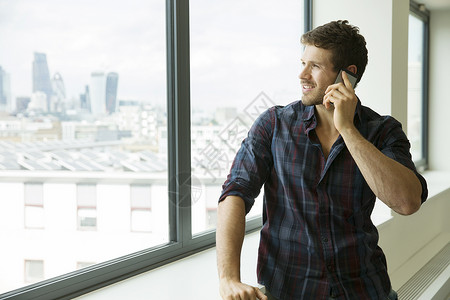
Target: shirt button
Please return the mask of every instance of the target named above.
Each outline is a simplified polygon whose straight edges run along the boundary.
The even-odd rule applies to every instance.
[[[322,240],[322,241],[326,243],[327,241],[328,243],[328,238],[327,237],[323,237]]]
[[[332,271],[333,268],[332,265],[327,265],[327,269],[330,271]]]

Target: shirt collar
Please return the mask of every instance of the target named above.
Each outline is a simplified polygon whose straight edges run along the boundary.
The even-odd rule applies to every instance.
[[[316,127],[316,121],[314,105],[309,105],[311,106],[305,106],[305,108],[303,112],[302,117],[303,120],[306,125],[306,129],[311,129]],[[362,123],[361,106],[361,102],[359,98],[357,96],[358,102],[357,100],[357,105],[355,111],[355,117],[354,119],[355,125],[358,125],[357,121],[358,121],[360,125]]]

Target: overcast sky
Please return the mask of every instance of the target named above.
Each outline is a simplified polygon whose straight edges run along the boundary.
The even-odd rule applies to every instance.
[[[165,102],[166,93],[165,20],[165,0],[131,0],[125,1],[101,0],[91,1],[85,0],[69,1],[47,0],[0,0],[0,65],[10,75],[13,100],[18,96],[30,96],[32,91],[32,64],[34,52],[46,53],[51,77],[58,71],[62,76],[65,84],[68,97],[77,97],[90,82],[90,73],[96,71],[115,72],[119,74],[118,99]],[[191,0],[191,92],[193,105],[237,106],[250,102],[259,92],[264,91],[271,97],[287,98],[286,103],[298,99],[300,90],[297,77],[301,52],[299,39],[302,32],[301,1],[289,0],[278,2],[265,0],[227,1]]]
[[[90,74],[94,71],[114,71],[119,73],[119,97],[143,100],[150,97],[161,97],[165,80],[165,64],[164,5],[163,1],[106,1],[102,0],[90,1],[83,0],[69,1],[42,0],[38,1],[12,0],[0,0],[0,65],[10,74],[12,91],[15,96],[30,95],[32,90],[32,64],[34,52],[46,53],[51,76],[58,71],[63,76],[68,97],[77,97],[90,81]]]

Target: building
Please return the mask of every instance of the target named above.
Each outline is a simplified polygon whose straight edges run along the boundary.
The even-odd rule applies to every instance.
[[[42,53],[34,52],[33,71],[33,93],[38,92],[43,92],[46,96],[46,104],[47,106],[46,111],[50,110],[50,105],[51,99],[53,92],[52,84],[50,78],[50,74],[46,54]]]
[[[0,66],[0,111],[10,111],[12,102],[11,101],[10,75]]]
[[[28,105],[27,107],[27,111],[29,112],[38,113],[44,113],[49,111],[48,98],[46,94],[44,92],[40,91],[35,91],[31,96],[31,100]]]
[[[66,108],[66,92],[64,82],[62,77],[60,73],[55,73],[51,81],[54,93],[54,97],[52,97],[51,106],[52,106],[51,111],[56,112],[64,112]]]
[[[91,72],[91,80],[89,93],[90,95],[90,110],[93,115],[104,115],[106,112],[106,106],[105,102],[106,96],[106,77],[104,72]]]
[[[31,102],[31,98],[29,97],[16,97],[16,112],[18,113],[22,113],[26,111],[30,102]]]
[[[107,74],[106,81],[106,93],[105,98],[106,112],[110,114],[115,112],[117,108],[117,99],[118,79],[119,77],[117,73],[113,72],[111,72]]]
[[[88,85],[86,85],[85,88],[85,92],[82,94],[80,94],[79,101],[79,105],[80,109],[89,112],[91,112],[91,105],[90,90]]]
[[[134,144],[129,147],[145,147],[153,151],[158,152],[158,149],[161,143],[167,142],[167,140],[160,140],[158,132],[159,132],[161,125],[165,125],[164,120],[164,115],[159,114],[156,107],[147,104],[143,104],[137,101],[120,101],[120,105],[117,112],[113,116],[118,125],[119,130],[122,132],[130,132],[130,137]],[[167,152],[159,152],[163,154]]]
[[[143,249],[168,242],[168,227],[160,224],[168,224],[167,161],[165,157],[146,151],[132,153],[121,151],[120,143],[77,141],[66,142],[60,141],[17,143],[0,140],[0,186],[9,199],[0,203],[0,211],[6,212],[0,219],[0,235],[8,239],[15,247],[5,247],[0,258],[1,265],[12,272],[7,274],[0,272],[0,293],[24,285]],[[215,220],[215,210],[211,210],[211,200],[220,188],[220,184],[211,184],[205,176],[197,183],[198,192],[193,212],[196,217],[194,229],[200,231],[209,228]],[[21,126],[16,119],[15,123],[0,122],[0,129],[14,127],[18,132]],[[83,251],[87,246],[91,251]]]

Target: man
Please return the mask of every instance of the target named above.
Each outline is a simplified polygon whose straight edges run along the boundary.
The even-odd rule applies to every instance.
[[[334,84],[340,70],[346,69],[356,74],[358,83],[363,74],[367,63],[366,41],[357,28],[344,21],[334,21],[317,28],[301,36],[304,47],[300,77],[303,96],[301,100],[283,107],[279,106],[269,109],[261,115],[252,127],[237,154],[219,200],[217,234],[217,252],[221,297],[226,300],[275,299],[397,299],[388,276],[385,257],[378,245],[378,233],[370,218],[377,197],[395,211],[405,216],[414,213],[427,198],[427,187],[424,178],[416,171],[409,152],[410,145],[398,121],[388,116],[381,116],[360,103],[346,73],[342,72],[343,83]],[[245,215],[249,210],[264,183],[263,226],[261,232],[257,271],[259,283],[265,286],[268,291],[266,295],[256,288],[240,282],[240,254],[245,228]]]

